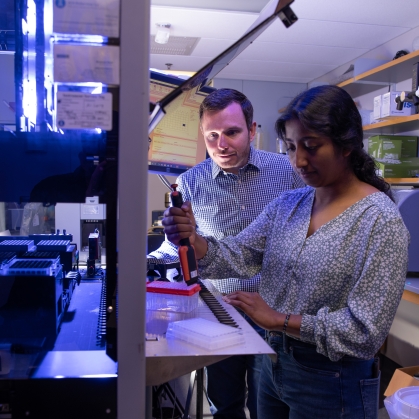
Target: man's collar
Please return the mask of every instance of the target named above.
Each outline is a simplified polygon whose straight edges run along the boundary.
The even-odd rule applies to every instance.
[[[245,171],[249,166],[253,166],[258,170],[259,170],[261,165],[260,155],[258,151],[251,147],[248,162],[244,167]],[[211,159],[212,171],[212,176],[214,180],[220,173],[224,173],[224,170],[220,167]]]

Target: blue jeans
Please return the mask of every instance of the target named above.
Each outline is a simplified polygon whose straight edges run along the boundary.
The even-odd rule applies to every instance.
[[[208,396],[211,402],[217,410],[214,414],[214,419],[246,419],[244,407],[247,406],[251,419],[257,419],[257,402],[258,386],[261,366],[263,359],[263,355],[240,355],[231,357],[211,365],[207,367],[208,387],[207,385]],[[242,313],[241,314],[264,339],[265,335],[265,331],[251,321],[249,317]],[[246,387],[247,389],[247,403],[246,400]]]
[[[311,419],[315,418],[328,419],[377,419],[380,374],[375,359],[363,360],[352,357],[346,356],[335,362],[316,352],[316,346],[299,341],[275,332],[275,336],[269,335],[268,342],[277,354],[278,358],[275,364],[266,354],[263,362],[258,395],[258,416],[262,419]]]

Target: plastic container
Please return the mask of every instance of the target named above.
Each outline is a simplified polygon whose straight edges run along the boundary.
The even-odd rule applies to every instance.
[[[244,344],[244,337],[241,330],[230,326],[200,318],[193,318],[195,319],[184,320],[170,323],[166,333],[166,339],[174,338],[182,340],[208,350],[212,351],[231,346]]]
[[[254,142],[254,148],[259,149],[261,149],[262,145],[262,130],[261,125],[258,125],[256,131]]]
[[[384,401],[385,406],[389,415],[390,419],[419,419],[419,386],[410,386],[398,390],[391,396],[386,398]]]
[[[187,313],[192,311],[198,306],[200,286],[196,284],[188,286],[183,282],[175,282],[155,281],[146,284],[147,289],[146,302],[147,310],[157,310],[179,312]]]

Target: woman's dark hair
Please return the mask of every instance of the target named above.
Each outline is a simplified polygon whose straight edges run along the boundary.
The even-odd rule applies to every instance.
[[[331,139],[336,149],[344,151],[350,151],[349,164],[358,179],[375,187],[393,199],[390,185],[381,177],[377,175],[377,166],[374,160],[363,148],[363,133],[361,116],[351,96],[340,87],[327,85],[323,85],[312,88],[301,93],[291,101],[277,121],[275,127],[279,138],[284,140],[286,136],[285,123],[291,120],[298,120],[305,129],[322,135]]]
[[[201,121],[203,115],[205,111],[220,111],[224,109],[228,106],[233,103],[237,103],[241,106],[245,119],[248,130],[250,131],[253,121],[253,107],[251,103],[247,97],[242,93],[238,91],[233,89],[223,88],[224,89],[219,89],[213,92],[204,99],[200,106],[199,113],[199,117]]]

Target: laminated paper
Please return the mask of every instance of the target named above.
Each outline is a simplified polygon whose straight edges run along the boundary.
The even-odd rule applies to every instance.
[[[119,46],[114,46],[102,45],[98,46],[94,45],[55,44],[53,49],[54,63],[54,82],[59,83],[83,83],[96,82],[111,85],[119,85],[120,80],[119,61]]]
[[[119,16],[120,4],[119,0],[53,0],[53,30],[55,33],[89,35],[98,35],[108,37],[119,37]]]

